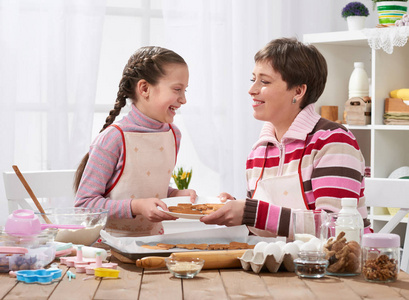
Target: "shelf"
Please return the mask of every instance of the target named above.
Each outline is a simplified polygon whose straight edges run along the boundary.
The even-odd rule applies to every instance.
[[[365,46],[365,45],[369,47],[368,42],[366,37],[361,30],[356,31],[344,31],[332,32],[312,34],[304,34],[304,42],[312,44],[341,44],[347,46]]]
[[[372,128],[376,130],[401,130],[405,131],[409,130],[409,125],[373,125]]]
[[[342,124],[342,125],[351,130],[372,130],[370,129],[379,130],[385,130],[390,131],[397,130],[408,131],[409,129],[409,125],[356,125]]]
[[[363,62],[370,81],[371,108],[371,124],[362,126],[343,124],[346,128],[352,131],[362,152],[367,166],[371,168],[371,178],[365,178],[365,187],[366,205],[370,207],[368,217],[376,233],[394,217],[388,213],[387,207],[401,207],[403,202],[406,206],[407,192],[409,188],[409,179],[387,179],[393,171],[402,166],[409,166],[409,125],[387,125],[383,123],[384,117],[385,98],[389,97],[389,92],[395,89],[408,87],[409,69],[409,43],[402,47],[394,47],[393,53],[389,54],[382,50],[374,50],[369,46],[366,29],[359,31],[345,31],[310,34],[304,35],[303,39],[305,43],[312,44],[320,51],[327,61],[328,71],[327,83],[323,93],[317,103],[315,108],[319,114],[321,105],[338,106],[338,120],[344,120],[343,113],[348,96],[349,79],[353,70],[354,62]],[[396,228],[403,242],[408,217],[402,219]]]

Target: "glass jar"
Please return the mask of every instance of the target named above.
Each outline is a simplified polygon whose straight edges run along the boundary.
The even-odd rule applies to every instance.
[[[312,278],[321,278],[325,275],[328,264],[328,260],[325,259],[325,253],[318,251],[302,251],[298,253],[298,258],[294,259],[295,272],[299,277]]]
[[[328,261],[327,274],[339,276],[353,276],[361,273],[361,241],[363,233],[363,223],[362,218],[359,214],[343,213],[331,213],[327,215],[327,220],[323,227],[321,232],[323,245],[323,252],[325,253],[325,257]]]
[[[366,280],[372,282],[392,282],[396,280],[399,272],[400,238],[398,234],[384,233],[372,233],[370,234],[364,234],[362,242],[363,261],[362,274]]]

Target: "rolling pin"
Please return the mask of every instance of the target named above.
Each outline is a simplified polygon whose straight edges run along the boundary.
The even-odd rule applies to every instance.
[[[204,264],[203,269],[214,269],[233,268],[237,268],[242,266],[238,258],[242,256],[247,249],[242,250],[225,250],[203,251],[181,252],[175,252],[170,255],[171,258],[179,257],[194,258],[200,258],[205,260]],[[136,260],[136,266],[143,268],[159,268],[166,267],[165,257],[152,256],[148,256],[141,259]]]

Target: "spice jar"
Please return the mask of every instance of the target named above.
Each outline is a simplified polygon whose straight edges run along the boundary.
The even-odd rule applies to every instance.
[[[362,274],[366,280],[372,282],[391,282],[396,280],[399,272],[400,238],[398,234],[376,233],[372,233],[370,234],[364,234],[362,241],[363,261]]]
[[[295,268],[295,272],[299,277],[312,278],[320,278],[325,276],[327,265],[328,267],[328,260],[325,259],[325,253],[318,251],[300,251],[298,254],[298,258],[294,259]]]

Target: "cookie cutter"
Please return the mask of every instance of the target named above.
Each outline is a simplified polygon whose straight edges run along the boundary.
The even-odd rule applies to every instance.
[[[94,263],[96,263],[96,258],[83,258],[83,256],[82,249],[83,245],[78,245],[77,248],[77,253],[75,257],[60,257],[60,263],[69,267],[74,267],[76,268],[80,266],[88,265]]]
[[[97,251],[96,254],[96,259],[95,257],[96,262],[88,265],[76,265],[76,269],[77,273],[85,273],[89,275],[94,275],[95,271],[93,271],[97,268],[113,269],[117,269],[118,264],[114,263],[102,263],[102,251]]]
[[[17,280],[22,281],[26,283],[38,283],[45,284],[50,283],[55,280],[57,280],[61,277],[62,273],[62,269],[41,269],[37,270],[24,270],[16,271]]]
[[[98,277],[105,277],[114,278],[118,278],[119,274],[120,271],[115,269],[97,268],[95,268],[94,273],[95,276]]]

